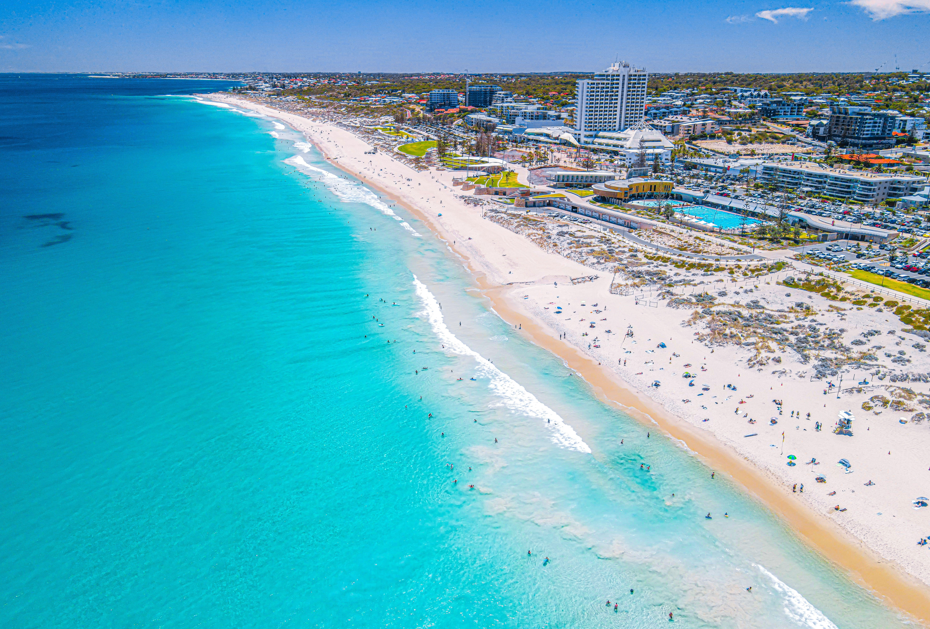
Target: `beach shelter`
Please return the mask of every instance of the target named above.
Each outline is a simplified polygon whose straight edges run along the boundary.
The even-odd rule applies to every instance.
[[[847,470],[848,470],[852,467],[851,466],[850,462],[846,459],[841,459],[838,461],[838,465],[843,467]]]

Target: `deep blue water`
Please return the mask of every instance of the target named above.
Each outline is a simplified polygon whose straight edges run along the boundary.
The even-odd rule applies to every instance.
[[[326,164],[297,134],[269,120],[202,103],[185,95],[229,86],[186,81],[0,75],[0,361],[0,428],[4,455],[0,459],[0,627],[60,627],[665,627],[671,610],[683,627],[892,627],[901,619],[800,544],[778,521],[725,481],[710,481],[708,470],[678,446],[603,404],[557,359],[523,341],[488,309],[459,262],[422,224]],[[705,521],[707,510],[732,516]]]

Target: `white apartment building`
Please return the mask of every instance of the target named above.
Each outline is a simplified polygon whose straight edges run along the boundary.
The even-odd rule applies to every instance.
[[[829,168],[817,164],[797,162],[763,164],[758,178],[761,183],[783,189],[808,189],[814,192],[837,198],[849,199],[866,203],[877,203],[890,198],[900,198],[913,195],[926,184],[926,179],[920,176],[861,172]]]
[[[578,80],[577,85],[575,123],[576,135],[581,143],[585,144],[599,132],[616,132],[625,130],[642,122],[645,117],[645,107],[648,75],[644,69],[633,68],[626,62],[612,64],[605,72],[595,74],[593,79]]]

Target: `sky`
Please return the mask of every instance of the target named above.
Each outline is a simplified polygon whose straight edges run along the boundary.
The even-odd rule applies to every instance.
[[[0,5],[0,72],[280,71],[285,72],[515,72],[600,71],[619,58],[651,72],[702,71],[767,72],[891,71],[897,66],[930,72],[930,0],[682,0],[629,2],[625,0],[398,0],[376,2],[369,0],[55,0],[4,0]]]

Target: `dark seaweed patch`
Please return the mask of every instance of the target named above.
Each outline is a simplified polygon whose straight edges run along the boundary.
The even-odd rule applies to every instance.
[[[63,213],[50,213],[46,214],[38,214],[24,215],[23,218],[30,220],[52,220],[56,221],[61,219],[66,215]]]
[[[71,234],[61,234],[52,239],[47,242],[39,246],[44,247],[49,247],[54,245],[61,244],[70,240],[74,236]]]

